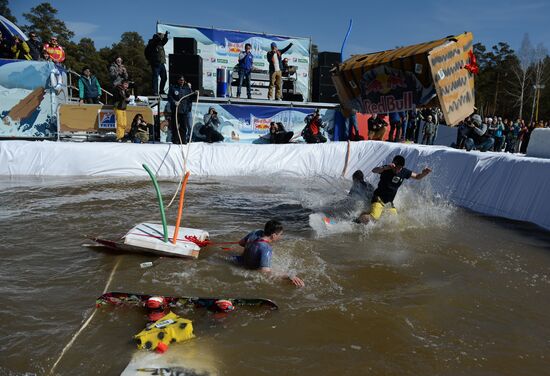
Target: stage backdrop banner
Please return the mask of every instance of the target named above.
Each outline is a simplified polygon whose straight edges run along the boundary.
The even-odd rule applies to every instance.
[[[65,72],[53,63],[49,62],[18,60],[0,60],[0,138],[53,138],[57,136],[57,113],[58,105],[66,100],[67,96]]]
[[[266,54],[271,50],[270,43],[275,42],[280,50],[284,48],[290,43],[294,45],[282,57],[288,58],[289,66],[297,66],[297,79],[296,88],[305,98],[309,98],[310,79],[309,75],[311,42],[309,38],[301,38],[255,33],[217,29],[171,25],[158,23],[157,28],[158,33],[169,31],[169,40],[165,47],[167,58],[173,51],[173,37],[194,38],[197,42],[198,54],[203,58],[203,89],[209,89],[216,93],[216,68],[227,68],[232,69],[237,65],[239,52],[244,50],[245,43],[251,43],[255,69],[268,71],[269,67]]]
[[[213,107],[218,114],[220,122],[219,131],[224,137],[224,142],[257,143],[269,143],[269,128],[271,122],[281,122],[287,131],[294,132],[296,142],[303,142],[301,132],[305,126],[304,118],[315,110],[310,108],[263,106],[237,105],[225,104],[199,103],[198,107],[193,103],[193,114],[197,108],[194,124],[194,139],[201,142],[205,137],[199,132],[203,124],[204,115],[208,113],[209,108]],[[324,134],[331,139],[335,125],[335,109],[320,109],[320,114],[325,125]],[[165,111],[161,116],[170,114],[165,101]]]

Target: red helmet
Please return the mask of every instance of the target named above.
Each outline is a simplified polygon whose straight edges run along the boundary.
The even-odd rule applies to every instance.
[[[146,307],[150,309],[159,309],[164,308],[165,304],[166,303],[164,298],[160,296],[153,296],[149,298],[146,303]]]
[[[219,311],[224,312],[229,312],[234,310],[235,309],[231,301],[227,300],[217,300],[215,303],[216,306]]]

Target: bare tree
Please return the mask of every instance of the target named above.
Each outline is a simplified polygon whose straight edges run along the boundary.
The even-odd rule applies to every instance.
[[[532,109],[530,122],[532,122],[534,117],[535,107],[539,91],[541,90],[541,85],[543,85],[546,80],[544,76],[544,67],[546,59],[548,55],[548,49],[542,44],[544,43],[539,43],[534,50],[533,59],[533,72],[534,92]]]
[[[513,67],[512,70],[516,78],[519,92],[514,94],[510,93],[517,98],[517,102],[519,106],[519,118],[523,119],[523,107],[525,99],[526,90],[528,86],[529,78],[530,68],[534,59],[534,49],[531,43],[528,33],[525,33],[520,48],[517,53],[519,64]]]

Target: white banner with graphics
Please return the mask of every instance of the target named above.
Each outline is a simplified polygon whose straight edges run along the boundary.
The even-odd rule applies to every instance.
[[[216,93],[216,72],[218,68],[232,69],[237,65],[239,52],[244,50],[245,43],[251,43],[254,60],[254,69],[268,71],[269,67],[266,55],[271,50],[270,43],[275,42],[280,50],[293,43],[292,47],[282,57],[287,58],[289,66],[295,66],[297,70],[296,90],[307,99],[309,95],[310,79],[309,75],[311,42],[309,38],[300,38],[254,33],[224,30],[211,28],[190,27],[164,24],[157,24],[157,32],[169,32],[169,42],[164,46],[167,57],[173,53],[173,37],[194,38],[197,42],[198,55],[202,56],[203,66],[203,87]]]

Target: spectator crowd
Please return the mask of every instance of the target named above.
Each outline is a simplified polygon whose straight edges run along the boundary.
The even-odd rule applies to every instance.
[[[170,85],[167,96],[163,90],[167,80],[165,46],[168,40],[168,32],[154,34],[145,47],[144,54],[151,67],[153,95],[166,96],[168,103],[169,127],[164,127],[170,141],[176,143],[186,143],[190,139],[209,142],[220,142],[224,139],[219,129],[221,123],[215,108],[211,107],[205,115],[196,135],[191,135],[191,113],[192,101],[196,94],[184,76],[180,76],[176,84]],[[456,143],[450,146],[460,149],[517,153],[526,153],[532,131],[536,128],[549,128],[549,121],[527,122],[521,119],[511,120],[497,116],[483,118],[476,113],[467,118],[458,126]],[[387,136],[388,142],[406,142],[433,145],[437,137],[439,125],[444,123],[442,112],[438,107],[386,114],[372,114],[368,120],[368,140],[382,140]],[[114,91],[113,97],[117,122],[117,141],[147,142],[153,127],[145,122],[141,114],[136,115],[132,122],[129,133],[124,132],[127,126],[126,107],[130,100],[129,89],[133,84],[121,57],[117,57],[108,68]],[[0,59],[49,61],[59,64],[65,62],[65,52],[55,36],[45,43],[39,40],[36,33],[30,32],[27,42],[16,35],[8,38],[0,33]],[[98,104],[102,93],[102,87],[89,67],[84,67],[78,81],[79,102],[89,104]],[[324,132],[325,125],[318,109],[304,118],[305,126],[300,134],[307,143],[323,143],[328,140]],[[247,95],[250,99],[250,74],[252,63],[249,43],[239,57],[239,77],[238,98],[244,81],[248,90]],[[289,143],[296,137],[293,132],[288,132],[281,122],[271,122],[267,140],[271,143]],[[357,115],[354,110],[347,119],[344,129],[344,139],[358,141],[363,139],[359,134],[357,123]],[[278,58],[267,59],[272,61],[276,69],[277,63],[282,64],[281,56],[292,44],[279,51],[273,43],[270,55]],[[274,96],[279,99],[279,92]]]

